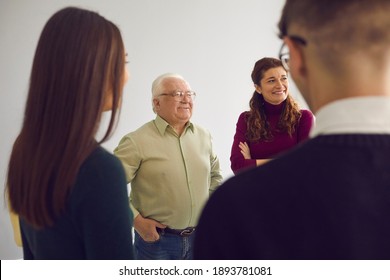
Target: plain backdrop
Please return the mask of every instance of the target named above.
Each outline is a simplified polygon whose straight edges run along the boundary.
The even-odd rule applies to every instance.
[[[0,259],[18,259],[23,257],[21,249],[15,246],[3,193],[9,157],[13,142],[19,132],[23,118],[32,60],[40,33],[48,18],[56,11],[67,6],[74,6],[94,10],[118,25],[121,30],[130,63],[128,65],[131,77],[125,88],[122,109],[119,123],[115,135],[103,146],[112,152],[122,136],[154,118],[151,103],[151,83],[161,73],[172,72],[181,74],[198,94],[194,107],[192,121],[208,129],[212,135],[215,150],[220,159],[223,174],[225,179],[233,175],[230,168],[230,153],[236,122],[240,113],[248,109],[248,103],[254,89],[250,76],[255,62],[264,56],[277,57],[282,42],[277,36],[277,25],[284,0],[109,0],[81,0],[77,1],[55,0],[0,0],[0,75],[1,110],[0,127],[1,131],[0,146]],[[290,93],[296,98],[303,108],[307,107],[290,79]]]

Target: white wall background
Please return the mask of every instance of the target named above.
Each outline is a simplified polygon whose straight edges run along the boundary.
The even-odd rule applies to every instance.
[[[281,42],[277,37],[277,24],[284,1],[280,0],[112,0],[80,0],[76,1],[58,0],[0,0],[0,92],[1,96],[0,143],[0,259],[13,259],[22,258],[22,251],[14,245],[12,231],[3,197],[3,191],[9,157],[13,142],[19,131],[21,126],[32,61],[39,35],[45,23],[52,14],[63,7],[72,5],[96,11],[118,25],[122,33],[130,62],[129,67],[131,78],[125,88],[123,106],[119,125],[114,135],[104,146],[111,151],[115,148],[122,136],[154,118],[151,106],[151,84],[155,77],[166,72],[176,72],[184,76],[198,94],[192,120],[208,129],[213,135],[215,149],[220,159],[225,178],[232,176],[229,158],[236,122],[240,112],[247,110],[249,100],[253,92],[253,87],[250,76],[254,63],[260,58],[266,56],[277,56]],[[302,106],[306,106],[290,80],[291,94],[298,99]]]

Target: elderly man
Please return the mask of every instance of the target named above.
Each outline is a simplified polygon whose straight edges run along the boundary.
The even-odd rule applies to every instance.
[[[134,213],[135,243],[135,254],[137,259],[192,259],[192,246],[195,233],[195,229],[200,213],[211,192],[215,190],[222,180],[218,159],[213,150],[210,133],[199,126],[191,123],[193,104],[196,94],[181,76],[174,74],[166,74],[159,76],[152,84],[152,98],[153,110],[157,115],[155,119],[147,123],[135,131],[124,136],[113,153],[121,159],[126,172],[128,182],[131,182],[130,205]]]
[[[390,0],[287,0],[279,23],[280,33],[286,48],[281,48],[280,57],[316,117],[316,127],[311,132],[311,139],[293,151],[260,167],[237,176],[228,181],[215,192],[206,206],[198,225],[194,251],[195,258],[208,259],[390,259],[390,78]]]

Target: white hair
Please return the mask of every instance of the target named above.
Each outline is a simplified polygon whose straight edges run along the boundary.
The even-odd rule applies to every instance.
[[[162,85],[163,81],[169,78],[174,78],[179,79],[185,81],[185,80],[181,75],[173,73],[166,73],[159,76],[153,81],[152,86],[152,100],[153,112],[155,112],[156,114],[154,102],[153,101],[158,95],[162,93]]]

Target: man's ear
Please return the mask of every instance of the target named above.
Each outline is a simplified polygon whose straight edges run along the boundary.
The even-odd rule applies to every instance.
[[[158,98],[153,98],[153,105],[154,111],[155,111],[157,112],[160,106],[160,102]]]
[[[306,77],[306,63],[304,54],[302,49],[304,46],[288,37],[284,37],[284,41],[287,46],[289,50],[290,56],[289,66],[291,75],[292,75],[293,79],[301,79],[305,77]]]

